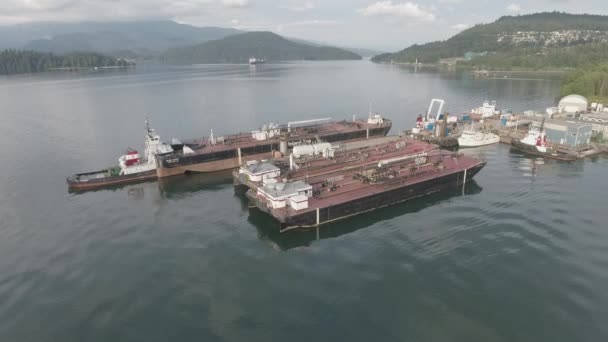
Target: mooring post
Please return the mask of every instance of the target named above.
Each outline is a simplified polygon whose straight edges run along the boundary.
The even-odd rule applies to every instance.
[[[464,196],[465,190],[466,181],[467,173],[467,169],[465,169],[464,172],[463,186],[462,191]]]

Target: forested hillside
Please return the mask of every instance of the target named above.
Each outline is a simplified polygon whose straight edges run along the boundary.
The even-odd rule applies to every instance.
[[[399,62],[404,63],[418,61],[424,63],[437,63],[441,58],[463,57],[466,52],[495,52],[499,54],[505,52],[512,53],[514,49],[547,49],[586,44],[608,42],[608,16],[592,15],[578,15],[554,12],[552,13],[542,13],[518,16],[508,16],[502,17],[493,23],[477,25],[462,32],[445,41],[440,41],[419,45],[413,45],[399,52],[379,55],[372,59],[377,62]],[[517,51],[524,53],[528,51]]]
[[[577,94],[583,95],[592,101],[608,104],[608,62],[592,65],[591,65],[577,69],[569,74],[565,79],[562,86],[562,95]]]
[[[500,53],[489,54],[485,56],[480,56],[468,61],[463,61],[458,64],[473,67],[479,69],[509,71],[521,69],[531,70],[535,70],[569,68],[575,68],[608,60],[608,43],[595,43],[582,45],[558,48],[543,49],[539,48],[522,48]]]

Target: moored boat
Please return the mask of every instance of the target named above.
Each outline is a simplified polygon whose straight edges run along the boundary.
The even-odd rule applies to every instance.
[[[511,146],[515,149],[527,154],[539,156],[564,161],[577,161],[577,156],[570,154],[561,152],[554,148],[548,145],[546,133],[544,130],[544,119],[539,128],[533,125],[532,125],[529,130],[527,135],[522,139],[518,139],[516,138],[512,139]]]
[[[475,108],[471,109],[470,113],[472,118],[478,120],[492,117],[496,115],[500,115],[501,111],[497,109],[496,101],[489,101],[487,100],[483,102],[482,106]]]
[[[403,155],[428,152],[440,148],[436,145],[433,145],[407,137],[396,137],[389,142],[375,143],[355,149],[348,150],[325,145],[320,149],[315,149],[316,146],[302,145],[295,147],[292,154],[288,157],[264,161],[250,161],[233,172],[233,181],[236,193],[243,194],[250,189],[257,189],[270,179],[280,177],[285,181],[303,180],[370,165],[376,164],[381,160],[398,157]]]
[[[251,65],[264,64],[266,63],[266,60],[264,59],[260,59],[253,57],[252,56],[249,60],[249,64]]]
[[[485,166],[485,162],[469,156],[442,151],[422,152],[379,161],[376,165],[364,166],[353,170],[341,171],[334,174],[289,182],[285,182],[280,179],[273,181],[268,181],[256,190],[252,189],[247,192],[251,210],[259,210],[272,216],[280,225],[282,231],[300,227],[313,227],[403,202],[453,187],[464,187]]]
[[[501,140],[499,136],[488,131],[482,130],[477,130],[472,125],[467,128],[463,130],[462,135],[458,139],[459,147],[477,147],[494,144],[498,143]]]
[[[129,148],[124,155],[119,158],[118,165],[98,171],[75,174],[66,179],[70,191],[81,191],[90,190],[156,179],[156,155],[159,153],[166,153],[174,150],[170,146],[160,141],[160,136],[152,129],[146,120],[145,150],[143,157],[135,150]]]
[[[202,138],[198,140],[198,145],[178,151],[159,154],[157,158],[157,176],[161,178],[194,172],[211,172],[234,169],[239,167],[248,161],[272,158],[278,154],[284,157],[294,146],[311,144],[320,141],[329,143],[360,140],[376,137],[386,136],[392,125],[391,121],[371,112],[367,119],[358,119],[338,121],[333,121],[329,118],[289,122],[287,125],[270,124],[257,131],[223,136],[216,136],[212,131],[208,138]]]

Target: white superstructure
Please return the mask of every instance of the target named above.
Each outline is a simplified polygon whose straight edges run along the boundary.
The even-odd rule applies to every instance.
[[[298,180],[299,181],[287,182],[279,182],[272,184],[267,184],[257,189],[257,195],[266,199],[269,206],[275,209],[289,207],[296,211],[308,208],[308,200],[313,194],[312,186],[304,181]]]
[[[268,180],[275,179],[280,176],[280,169],[271,163],[269,162],[260,162],[256,160],[252,160],[247,162],[247,163],[239,168],[239,173],[246,175],[249,181],[256,182],[272,183],[272,182]]]
[[[499,113],[501,112],[496,109],[496,101],[484,101],[483,105],[480,107],[475,108],[471,110],[472,115],[473,114],[480,114],[482,118],[486,118],[494,116],[496,114],[501,114]]]
[[[477,130],[472,126],[469,127],[462,132],[462,136],[458,138],[458,142],[460,147],[476,147],[499,143],[497,142],[501,141],[499,136],[490,132],[486,132]]]
[[[120,175],[127,175],[150,171],[156,169],[156,155],[160,153],[165,153],[173,151],[170,145],[165,144],[160,140],[160,136],[150,127],[148,122],[146,120],[146,128],[144,156],[141,158],[138,152],[134,150],[130,150],[124,155],[119,158],[119,167],[121,168]]]
[[[547,139],[546,134],[544,130],[544,121],[540,128],[533,125],[531,125],[530,129],[527,136],[520,140],[520,142],[531,146],[535,146],[537,151],[545,153],[547,152]]]
[[[254,57],[251,57],[249,60],[249,64],[251,65],[262,64],[266,62],[265,59],[258,59]]]

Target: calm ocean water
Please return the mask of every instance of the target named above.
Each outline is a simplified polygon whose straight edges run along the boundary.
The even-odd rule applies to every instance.
[[[226,174],[196,175],[82,194],[68,194],[64,178],[70,174],[112,165],[127,146],[143,148],[143,122],[147,116],[163,138],[190,137],[256,129],[265,122],[326,117],[340,119],[366,115],[369,105],[394,120],[393,133],[412,126],[417,114],[425,110],[431,98],[446,98],[449,111],[456,113],[480,105],[484,99],[496,99],[501,108],[545,110],[559,94],[559,79],[478,79],[466,74],[421,72],[366,62],[330,62],[248,66],[139,67],[128,72],[0,77],[0,341],[458,341],[604,341],[608,339],[608,213],[606,209],[608,158],[602,157],[572,164],[530,158],[511,152],[503,145],[465,151],[489,161],[486,167],[466,189],[442,193],[313,230],[280,235],[272,230],[269,218],[249,213],[242,199],[234,195]]]

